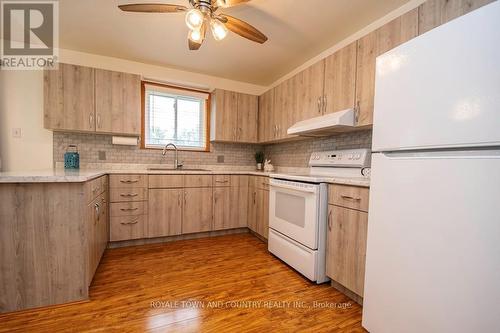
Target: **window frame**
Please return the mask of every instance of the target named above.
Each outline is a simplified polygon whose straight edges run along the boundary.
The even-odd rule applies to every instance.
[[[141,127],[140,148],[148,150],[162,150],[162,147],[150,147],[146,146],[145,134],[146,128],[146,116],[145,114],[146,110],[145,106],[146,92],[145,86],[148,85],[187,91],[205,93],[209,95],[205,101],[205,147],[203,148],[195,147],[197,148],[179,147],[178,149],[179,151],[202,152],[210,152],[210,116],[211,94],[206,91],[170,85],[154,82],[149,81],[141,80]]]

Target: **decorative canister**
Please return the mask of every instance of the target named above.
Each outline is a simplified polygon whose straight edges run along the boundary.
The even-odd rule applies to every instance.
[[[65,154],[64,155],[64,165],[65,169],[79,169],[79,155],[78,150],[76,145],[69,145]]]

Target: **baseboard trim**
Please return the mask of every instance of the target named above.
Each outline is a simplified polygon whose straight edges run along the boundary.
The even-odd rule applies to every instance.
[[[195,239],[200,238],[215,237],[225,235],[248,233],[250,229],[246,228],[240,228],[234,229],[213,231],[196,233],[179,235],[162,237],[130,240],[120,241],[116,241],[108,243],[108,248],[117,248],[133,246],[152,244],[164,243],[182,240]]]

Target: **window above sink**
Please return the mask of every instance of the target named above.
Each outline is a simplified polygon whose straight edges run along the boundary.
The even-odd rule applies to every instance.
[[[155,148],[162,149],[168,143],[173,143],[181,150],[186,150],[209,151],[209,146],[208,138],[209,136],[209,122],[208,120],[209,94],[205,92],[173,87],[155,83],[143,82],[143,101],[142,148]]]

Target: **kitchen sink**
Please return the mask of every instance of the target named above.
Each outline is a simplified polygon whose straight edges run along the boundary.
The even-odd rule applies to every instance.
[[[176,169],[167,167],[151,167],[147,169],[151,171],[204,171],[204,172],[209,171],[211,171],[206,169],[192,168],[180,168]]]

